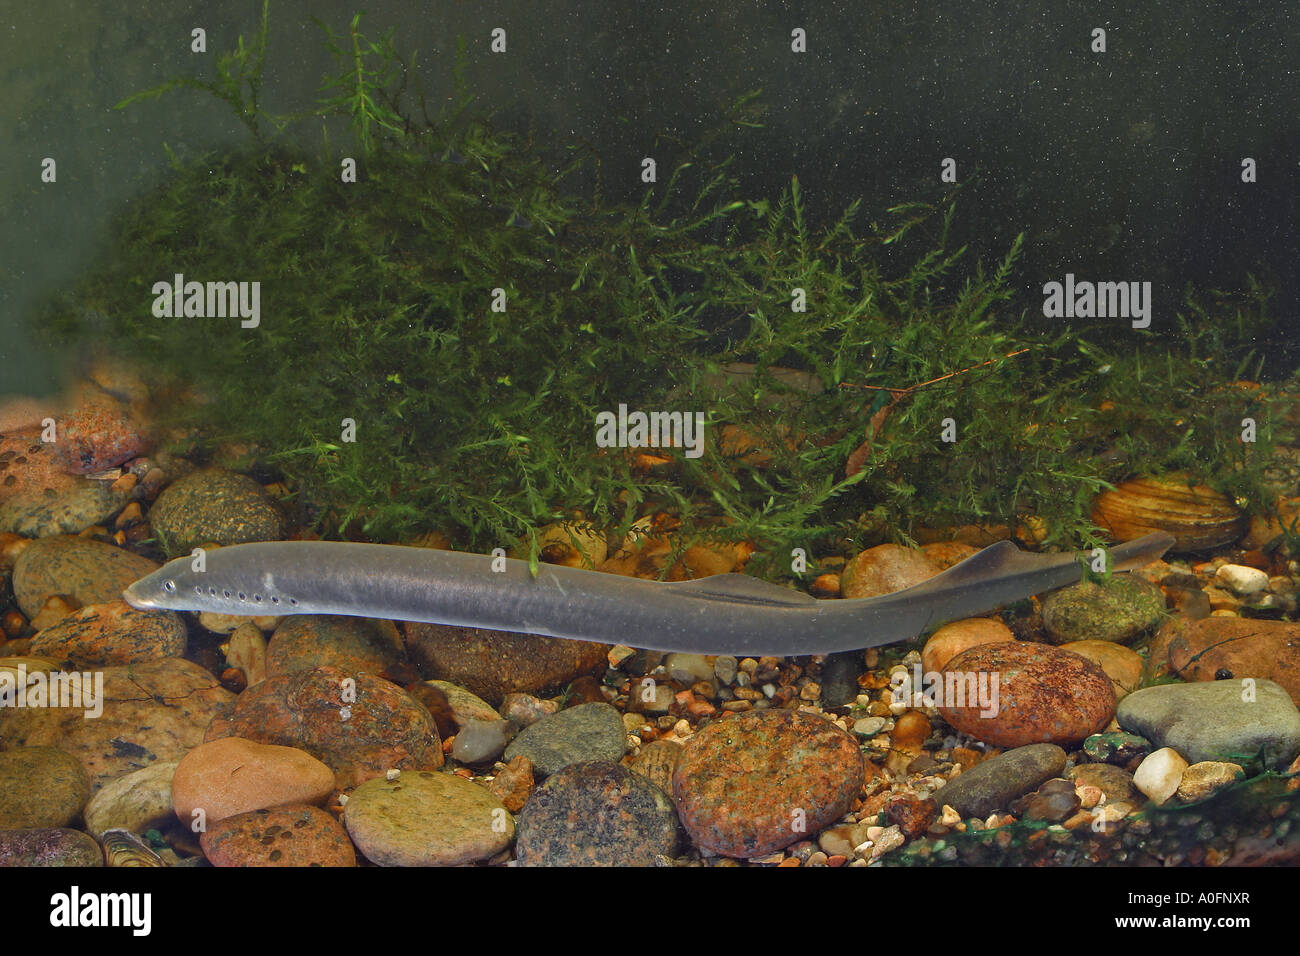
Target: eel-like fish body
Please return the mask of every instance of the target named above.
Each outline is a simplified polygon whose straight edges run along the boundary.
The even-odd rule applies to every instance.
[[[1007,541],[996,543],[919,585],[876,598],[819,600],[798,591],[735,573],[682,582],[664,583],[543,563],[534,577],[527,562],[488,555],[388,545],[315,541],[242,544],[206,551],[201,571],[192,557],[178,558],[129,586],[123,596],[133,607],[255,615],[312,614],[345,615],[479,627],[661,650],[717,654],[790,656],[825,653],[876,646],[914,637],[949,621],[977,615],[1081,579],[1075,554],[1026,553]],[[1132,569],[1159,558],[1174,542],[1168,534],[1154,533],[1109,549],[1111,570]]]

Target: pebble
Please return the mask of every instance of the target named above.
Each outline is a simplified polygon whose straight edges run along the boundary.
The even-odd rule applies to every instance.
[[[1016,641],[979,645],[952,658],[942,673],[962,675],[964,686],[969,686],[969,675],[974,675],[978,686],[981,682],[994,706],[982,709],[977,702],[965,701],[966,706],[951,706],[955,701],[942,700],[938,709],[945,720],[960,731],[999,747],[1018,747],[1041,741],[1066,745],[1075,744],[1106,727],[1113,716],[1116,702],[1111,680],[1099,666],[1081,656],[1048,645]],[[998,674],[995,697],[992,678],[983,675]]]
[[[92,539],[63,535],[57,535],[33,540],[19,555],[15,562],[12,583],[16,601],[24,614],[31,618],[39,612],[47,599],[55,595],[67,596],[81,606],[110,602],[118,599],[127,585],[158,568],[156,563],[133,553]]]
[[[688,740],[673,775],[673,796],[683,825],[698,846],[724,856],[746,858],[767,854],[808,837],[843,816],[857,797],[864,779],[864,764],[855,738],[819,715],[782,710],[765,710],[726,716],[711,722]]]
[[[1116,574],[1104,582],[1085,581],[1053,592],[1043,601],[1042,618],[1045,630],[1053,643],[1060,644],[1084,640],[1101,640],[1127,643],[1156,626],[1164,618],[1166,606],[1164,595],[1160,588],[1143,578],[1127,574]]]
[[[1167,643],[1167,660],[1174,673],[1188,681],[1212,681],[1226,678],[1266,678],[1284,687],[1294,700],[1300,700],[1300,623],[1231,617],[1210,617],[1174,630]]]
[[[462,687],[446,681],[434,680],[424,682],[439,691],[446,697],[453,723],[459,728],[464,726],[471,721],[488,721],[501,720],[501,715],[489,704],[481,698]]]
[[[531,762],[527,757],[519,756],[500,768],[488,786],[490,791],[499,799],[504,807],[512,813],[518,813],[529,797],[534,787],[534,781]]]
[[[75,534],[93,526],[104,524],[124,508],[130,497],[129,491],[116,489],[109,482],[83,478],[53,483],[54,496],[45,493],[45,488],[26,490],[8,497],[0,505],[0,531],[16,533],[31,538],[42,538],[64,534]]]
[[[214,867],[351,867],[356,865],[355,851],[342,826],[331,814],[314,806],[301,805],[249,811],[226,817],[201,834],[200,843],[204,854]]]
[[[1140,655],[1129,648],[1111,641],[1085,640],[1060,645],[1061,649],[1078,654],[1096,663],[1111,679],[1117,700],[1139,687],[1142,679],[1144,663]]]
[[[666,793],[672,793],[672,777],[682,753],[682,744],[674,740],[660,739],[644,745],[628,765],[631,770],[644,776]]]
[[[1095,787],[1105,794],[1107,802],[1123,801],[1132,803],[1141,802],[1138,792],[1133,783],[1133,774],[1122,768],[1108,763],[1078,764],[1070,770],[1066,776],[1078,785]]]
[[[610,645],[545,637],[530,634],[437,624],[409,623],[405,627],[407,653],[423,678],[448,680],[495,704],[502,701],[506,694],[520,691],[541,696],[559,691],[584,674],[604,674]]]
[[[407,663],[401,636],[392,621],[355,617],[315,615],[293,615],[283,617],[269,640],[266,653],[266,672],[268,676],[325,665],[330,665],[352,674],[363,672],[378,675],[396,671]]]
[[[952,779],[936,793],[935,798],[940,804],[950,806],[967,818],[976,817],[983,819],[995,810],[1009,808],[1016,798],[1038,787],[1047,780],[1061,775],[1065,770],[1066,754],[1062,748],[1053,744],[1040,743],[1012,749],[982,762]]]
[[[714,659],[713,671],[714,675],[721,686],[729,686],[735,678],[738,671],[738,659],[731,655],[719,655]]]
[[[887,722],[885,718],[877,716],[862,718],[855,721],[852,727],[852,731],[855,735],[865,739],[873,737],[880,733],[884,728]]]
[[[148,514],[153,531],[169,557],[187,554],[194,548],[214,543],[220,545],[279,540],[284,537],[285,525],[275,500],[252,478],[220,468],[205,468],[177,479],[159,495]]]
[[[371,862],[383,866],[459,866],[492,858],[507,848],[515,835],[515,822],[506,809],[489,789],[448,773],[407,770],[394,780],[376,778],[360,785],[352,792],[343,812],[343,824],[358,850]]]
[[[538,775],[545,777],[557,772],[569,764],[596,760],[619,761],[626,749],[626,737],[621,714],[611,705],[604,703],[589,703],[573,707],[541,720],[522,730],[505,750],[505,759],[509,761],[520,755],[528,756]]]
[[[686,686],[693,684],[698,681],[712,681],[715,675],[713,666],[704,655],[685,653],[669,653],[664,662],[665,668],[670,678]]]
[[[924,552],[906,548],[896,544],[882,544],[861,552],[848,562],[841,574],[841,595],[848,599],[880,596],[911,587],[939,574],[941,569]]]
[[[1081,805],[1074,783],[1065,779],[1056,778],[1049,780],[1040,786],[1036,791],[1025,796],[1013,804],[1012,808],[1022,819],[1045,821],[1051,823],[1060,823],[1072,817]]]
[[[226,656],[227,665],[238,669],[243,675],[247,685],[256,684],[267,677],[267,642],[261,630],[250,621],[245,621],[232,632],[227,643]]]
[[[1215,583],[1226,588],[1241,597],[1246,598],[1259,594],[1268,588],[1269,580],[1267,573],[1256,568],[1234,564],[1225,564],[1220,567],[1215,575]]]
[[[263,615],[252,616],[225,614],[210,612],[200,612],[198,616],[198,624],[205,630],[211,633],[224,635],[232,634],[240,627],[251,624],[264,633],[273,632],[281,620],[281,616]]]
[[[107,781],[84,808],[86,830],[97,837],[109,829],[120,829],[139,834],[153,828],[159,828],[174,821],[171,794],[171,781],[178,761],[159,761],[141,769]]]
[[[972,647],[995,642],[1015,640],[1014,634],[999,618],[971,618],[953,622],[940,627],[926,642],[921,653],[923,672],[939,672],[956,655]]]
[[[1175,795],[1179,801],[1187,803],[1204,800],[1245,777],[1245,770],[1240,766],[1233,763],[1213,761],[1203,761],[1189,765],[1183,773]]]
[[[461,763],[475,765],[493,761],[501,756],[517,730],[514,724],[499,717],[493,712],[494,720],[481,720],[469,719],[461,726],[454,737],[451,756]]]
[[[105,401],[85,401],[68,415],[57,420],[56,440],[52,445],[52,456],[57,465],[72,474],[89,475],[105,471],[145,454],[149,449],[150,441],[144,429],[128,415],[120,403]]]
[[[647,777],[612,762],[596,761],[571,764],[549,778],[530,798],[520,815],[516,849],[519,864],[527,866],[651,866],[665,862],[675,855],[681,840],[681,830],[671,798]]]
[[[390,769],[435,770],[443,764],[441,742],[431,716],[425,707],[396,685],[368,673],[351,674],[329,665],[324,666],[272,676],[242,693],[229,720],[213,722],[206,735],[208,741],[232,735],[258,742],[300,748],[326,764],[334,771],[336,786],[343,791]]]
[[[29,828],[25,829],[0,830],[0,867],[102,867],[104,863],[103,853],[97,841],[86,833],[77,830],[58,828]]]
[[[883,812],[886,824],[898,827],[905,836],[910,839],[922,836],[934,822],[939,812],[939,805],[931,798],[923,797],[913,793],[895,793],[886,803]]]
[[[1138,735],[1121,732],[1106,732],[1088,737],[1083,743],[1083,749],[1089,760],[1124,766],[1135,758],[1144,757],[1153,749],[1149,741]]]
[[[186,754],[179,762],[172,779],[172,800],[176,817],[184,824],[191,825],[198,810],[209,824],[240,813],[293,804],[320,805],[334,789],[334,776],[329,767],[306,752],[290,747],[263,744],[237,737],[226,737],[203,744]]]
[[[1168,801],[1177,791],[1183,772],[1188,768],[1188,763],[1177,751],[1168,747],[1164,747],[1147,756],[1138,767],[1134,774],[1134,786],[1156,804],[1161,805]]]
[[[159,761],[175,761],[202,742],[205,730],[214,720],[228,714],[235,699],[209,671],[187,660],[172,658],[103,669],[103,708],[101,716],[87,720],[84,708],[0,708],[0,735],[7,746],[55,746],[77,757],[90,776],[92,794],[109,781]]]
[[[1261,759],[1265,768],[1282,769],[1300,752],[1300,712],[1284,688],[1268,680],[1256,680],[1248,687],[1237,679],[1210,682],[1159,685],[1136,691],[1120,702],[1117,719],[1122,728],[1145,736],[1160,747],[1173,748],[1193,762],[1225,760],[1251,767]]]
[[[184,656],[187,644],[187,628],[178,614],[163,610],[139,610],[120,600],[85,607],[37,633],[31,643],[31,653],[58,660],[77,669],[119,665]]]
[[[0,752],[0,830],[67,827],[78,822],[89,797],[89,782],[86,772],[77,758],[55,747],[38,746],[34,747],[18,747]]]
[[[557,701],[539,698],[532,695],[517,692],[505,695],[498,712],[504,718],[510,720],[521,728],[528,727],[540,720],[558,713],[559,705]]]

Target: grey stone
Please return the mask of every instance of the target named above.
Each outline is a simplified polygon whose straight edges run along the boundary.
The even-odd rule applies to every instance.
[[[1248,693],[1245,680],[1232,680],[1162,685],[1139,690],[1125,697],[1118,706],[1117,720],[1122,728],[1149,738],[1159,747],[1171,747],[1191,763],[1207,761],[1227,761],[1250,767],[1284,768],[1300,751],[1300,712],[1285,689],[1270,680],[1252,679],[1253,695]]]
[[[466,764],[479,764],[494,760],[500,756],[517,730],[512,722],[498,718],[494,720],[482,720],[470,718],[462,722],[454,738],[451,755],[456,760]]]
[[[1015,748],[978,764],[950,781],[933,795],[940,805],[951,806],[964,816],[984,818],[997,809],[1007,810],[1018,797],[1037,788],[1047,780],[1061,775],[1065,768],[1066,752],[1058,746],[1044,743]]]
[[[73,486],[51,498],[44,494],[28,493],[14,496],[0,505],[0,532],[12,532],[34,539],[65,533],[77,533],[92,526],[103,523],[121,511],[131,497],[128,491],[114,491],[111,482],[91,479],[80,479]]]
[[[505,750],[506,763],[521,755],[531,760],[538,775],[548,776],[573,763],[596,760],[619,761],[626,750],[626,734],[621,715],[612,705],[597,702],[577,706],[543,719],[525,729]]]

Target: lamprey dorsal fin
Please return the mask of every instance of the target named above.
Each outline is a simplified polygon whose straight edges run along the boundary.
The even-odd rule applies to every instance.
[[[748,604],[793,607],[807,607],[818,603],[816,599],[805,593],[786,587],[769,583],[748,575],[733,573],[727,573],[685,582],[676,582],[668,584],[674,594],[685,596],[695,596],[720,601]]]

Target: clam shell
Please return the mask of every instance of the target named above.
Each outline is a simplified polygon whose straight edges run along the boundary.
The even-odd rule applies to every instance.
[[[1160,477],[1143,477],[1124,482],[1099,496],[1094,505],[1092,519],[1118,541],[1130,540],[1155,531],[1165,531],[1177,539],[1171,551],[1190,552],[1209,550],[1239,540],[1248,528],[1248,517],[1230,498],[1184,474],[1172,474]]]
[[[99,839],[104,850],[106,862],[109,867],[161,867],[166,866],[162,859],[134,834],[124,829],[116,828],[105,831]]]

